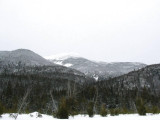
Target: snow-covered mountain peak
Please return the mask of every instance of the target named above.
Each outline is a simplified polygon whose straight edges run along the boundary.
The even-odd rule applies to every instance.
[[[81,56],[77,53],[70,52],[72,53],[63,53],[49,56],[47,56],[44,58],[51,60],[64,60],[70,58],[77,58]]]
[[[92,60],[91,60],[81,57],[78,56],[80,55],[73,53],[65,54],[56,55],[47,57],[45,58],[55,64],[61,65],[67,67],[71,67],[69,68],[75,69],[81,72],[90,77],[95,78],[93,79],[98,80],[100,78],[106,78],[118,76],[125,74],[131,71],[140,69],[146,66],[146,65],[142,63],[133,62],[110,62],[112,63],[104,62],[99,62]]]

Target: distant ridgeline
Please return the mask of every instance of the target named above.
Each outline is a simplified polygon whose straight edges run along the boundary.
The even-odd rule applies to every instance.
[[[89,60],[85,58],[77,56],[68,55],[66,56],[56,57],[52,56],[50,57],[46,57],[49,61],[55,64],[61,65],[64,66],[75,69],[81,72],[90,77],[92,77],[96,80],[105,80],[110,78],[119,76],[127,73],[132,71],[140,69],[146,66],[147,65],[142,63],[136,62],[113,62],[109,63],[103,62],[99,62],[91,60]]]

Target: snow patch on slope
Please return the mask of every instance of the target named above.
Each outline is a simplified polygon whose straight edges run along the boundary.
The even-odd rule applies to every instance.
[[[58,65],[63,65],[63,62],[61,61],[55,61],[57,62],[53,62]]]
[[[71,67],[73,65],[69,63],[62,65],[66,67]]]
[[[94,74],[93,78],[97,81],[98,81],[99,77],[98,76]]]
[[[61,65],[67,67],[71,67],[73,65],[69,63],[63,64],[63,61],[55,61],[52,63],[59,65]]]
[[[76,58],[81,56],[77,53],[71,53],[73,52],[69,53],[65,53],[54,55],[43,57],[50,60],[64,60],[70,58]]]

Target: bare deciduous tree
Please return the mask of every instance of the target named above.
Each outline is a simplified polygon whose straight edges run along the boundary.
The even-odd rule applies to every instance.
[[[54,90],[50,90],[50,95],[52,100],[53,108],[56,112],[57,110],[58,109],[56,103],[55,105],[55,101],[53,97],[52,92]]]
[[[31,91],[32,87],[28,88],[22,100],[18,109],[18,111],[14,118],[16,119],[14,120],[16,120],[23,107],[26,102],[27,98]]]

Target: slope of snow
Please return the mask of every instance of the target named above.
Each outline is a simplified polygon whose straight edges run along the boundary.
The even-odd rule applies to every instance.
[[[74,58],[79,57],[81,56],[77,53],[71,53],[73,52],[69,53],[63,53],[55,55],[54,55],[43,57],[50,60],[64,60],[69,58],[73,58],[74,56]]]
[[[94,74],[93,78],[97,81],[98,81],[99,77],[98,76]]]
[[[73,65],[69,63],[68,63],[63,65],[66,67],[71,67]]]
[[[73,65],[69,63],[63,64],[63,61],[55,61],[52,63],[59,65],[61,65],[67,67],[71,67]]]
[[[88,117],[88,115],[84,116],[86,115],[78,115],[73,117],[71,116],[70,115],[69,120],[160,120],[160,114],[153,115],[151,114],[147,114],[147,116],[140,116],[137,114],[129,114],[127,115],[112,116],[108,115],[107,117],[102,117],[98,115],[96,115],[92,118]],[[42,114],[42,116],[43,117],[39,118],[37,116],[38,113],[36,112],[29,114],[20,114],[17,119],[18,120],[60,120],[56,118],[54,118],[51,116]],[[15,118],[10,117],[9,114],[3,114],[1,118],[0,119],[1,120],[12,120]]]
[[[63,65],[62,61],[53,62],[56,64],[59,65]]]

